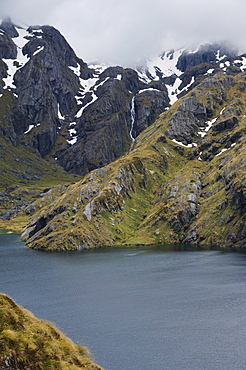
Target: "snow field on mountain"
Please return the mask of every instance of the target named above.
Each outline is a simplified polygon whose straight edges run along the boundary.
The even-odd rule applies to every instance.
[[[176,67],[178,60],[182,53],[183,53],[184,49],[180,49],[176,51],[164,52],[161,56],[151,61],[150,59],[147,63],[148,69],[151,74],[154,78],[158,77],[156,73],[156,66],[162,73],[164,78],[172,75],[175,74],[178,76],[181,74],[181,71]]]
[[[19,27],[17,33],[18,32],[19,36],[17,37],[12,38],[17,47],[17,58],[15,59],[2,59],[7,65],[8,69],[7,74],[8,72],[8,76],[2,80],[6,83],[5,84],[4,89],[16,89],[16,86],[14,84],[14,76],[17,71],[18,70],[23,67],[24,67],[26,63],[30,60],[30,58],[23,54],[23,47],[27,44],[31,37],[35,37],[42,38],[42,30],[36,30],[35,33],[37,32],[41,34],[39,36],[35,35],[31,32],[29,32],[25,29]],[[35,55],[42,51],[44,48],[44,46],[38,46],[37,50],[32,54]],[[3,30],[1,33],[4,34]]]

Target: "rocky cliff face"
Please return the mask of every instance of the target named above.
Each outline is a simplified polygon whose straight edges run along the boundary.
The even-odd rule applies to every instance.
[[[35,148],[42,157],[50,156],[68,171],[84,174],[93,169],[106,165],[117,158],[128,150],[135,135],[153,122],[159,113],[169,106],[169,100],[166,88],[164,83],[160,83],[156,94],[151,93],[152,109],[146,100],[138,99],[138,114],[133,115],[135,107],[133,101],[134,96],[147,89],[151,89],[148,83],[140,81],[138,74],[134,70],[117,67],[112,67],[98,71],[94,68],[90,68],[80,59],[76,55],[59,31],[49,26],[34,26],[24,29],[14,25],[9,19],[2,22],[0,37],[0,51],[2,59],[1,72],[2,77],[1,84],[2,97],[11,100],[11,110],[2,115],[2,120],[6,120],[10,126],[9,132],[3,132],[7,139],[14,144],[19,143]],[[146,118],[142,118],[146,111]]]
[[[34,150],[32,158],[42,157],[43,165],[49,160],[53,173],[62,167],[65,171],[85,176],[80,181],[68,186],[51,186],[31,199],[27,197],[19,205],[17,197],[23,200],[22,188],[9,190],[8,197],[15,200],[13,207],[0,215],[0,219],[19,217],[29,220],[22,237],[29,247],[38,249],[57,250],[78,249],[111,245],[176,242],[245,247],[245,123],[246,108],[245,75],[246,55],[235,56],[235,51],[223,45],[206,45],[193,52],[184,50],[166,52],[154,61],[148,61],[145,68],[135,70],[118,66],[111,67],[89,66],[76,56],[61,34],[50,26],[37,26],[24,30],[13,25],[9,19],[2,23],[0,35],[1,73],[0,120],[1,140],[0,153],[14,147],[14,159],[19,165],[20,156],[15,154],[20,147],[23,159],[28,148]]]
[[[2,62],[0,66],[0,88],[5,108],[7,100],[9,109],[1,114],[3,136],[14,145],[18,143],[35,148],[40,155],[55,160],[67,171],[83,175],[96,168],[104,166],[116,159],[128,151],[134,138],[155,121],[159,114],[169,107],[178,97],[186,93],[189,88],[195,85],[203,79],[205,74],[223,69],[237,72],[244,63],[232,58],[233,51],[224,45],[204,45],[196,52],[184,51],[165,53],[154,62],[148,62],[145,70],[137,71],[127,68],[117,67],[99,68],[87,65],[82,59],[78,58],[63,36],[52,26],[34,26],[24,29],[12,23],[10,19],[5,19],[0,27],[0,54]]]
[[[40,249],[78,249],[111,245],[168,243],[193,243],[207,245],[219,245],[242,248],[246,246],[245,231],[245,111],[246,95],[241,90],[241,83],[246,78],[243,72],[232,77],[221,73],[215,76],[209,76],[199,85],[166,112],[153,124],[139,135],[132,150],[124,157],[99,170],[92,171],[82,181],[70,186],[60,197],[55,188],[43,197],[41,210],[33,217],[22,238],[30,247]],[[208,100],[206,95],[208,83],[210,87]],[[34,205],[36,209],[40,206],[40,199]]]

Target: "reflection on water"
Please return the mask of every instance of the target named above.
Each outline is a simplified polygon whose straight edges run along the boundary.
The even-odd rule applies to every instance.
[[[107,370],[194,369],[226,369],[230,370],[246,368],[245,344],[246,334],[246,254],[224,252],[224,250],[200,250],[199,247],[181,245],[125,248],[108,248],[88,251],[56,253],[39,252],[27,249],[15,235],[0,235],[0,279],[1,291],[8,294],[20,304],[29,309],[37,316],[54,322],[75,341],[85,344],[90,348],[97,362]]]

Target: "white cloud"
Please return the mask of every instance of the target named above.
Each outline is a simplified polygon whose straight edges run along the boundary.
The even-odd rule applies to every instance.
[[[244,16],[246,8],[246,2],[242,0],[209,0],[201,2],[193,0],[121,0],[44,0],[40,1],[26,0],[0,0],[0,8],[3,16],[7,14],[27,24],[48,24],[53,25],[61,31],[78,55],[87,62],[95,60],[108,61],[115,64],[132,65],[146,55],[157,53],[173,47],[180,47],[187,44],[226,39],[244,47]]]

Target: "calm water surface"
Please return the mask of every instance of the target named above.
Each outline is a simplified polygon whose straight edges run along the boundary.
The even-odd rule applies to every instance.
[[[215,370],[219,369],[223,370],[246,369],[246,254],[232,253],[225,253],[218,251],[171,251],[140,249],[111,249],[91,251],[60,253],[51,253],[39,252],[27,249],[17,235],[0,235],[0,291],[6,293],[19,304],[32,311],[36,316],[53,322],[74,341],[89,347],[96,362],[108,370],[180,370],[184,369]]]

